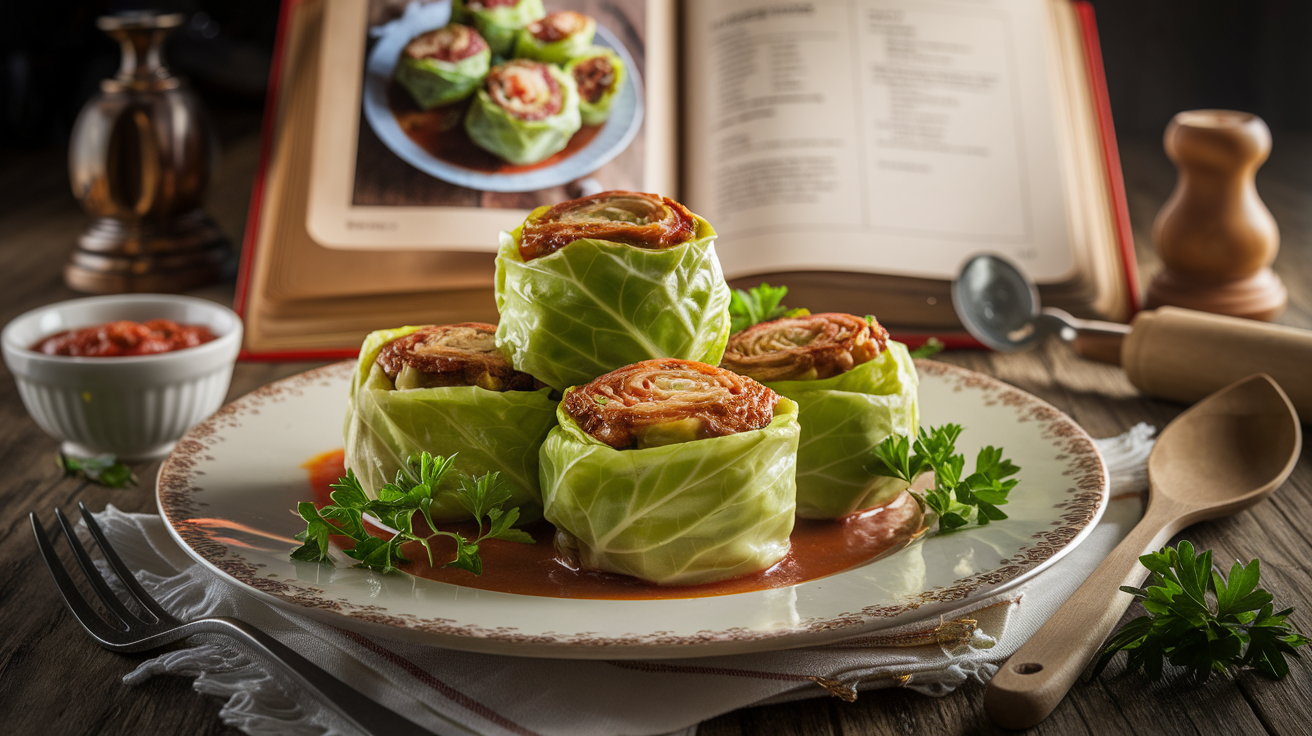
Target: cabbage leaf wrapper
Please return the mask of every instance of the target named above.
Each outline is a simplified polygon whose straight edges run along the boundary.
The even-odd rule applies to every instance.
[[[501,319],[496,333],[497,343],[514,367],[559,390],[584,383],[617,368],[644,360],[669,357],[718,364],[729,334],[731,293],[725,282],[714,247],[715,231],[704,219],[693,215],[693,236],[678,245],[656,249],[639,247],[607,239],[581,237],[546,255],[525,259],[520,250],[525,224],[510,233],[503,232],[496,262],[496,300]],[[541,207],[529,215],[527,226],[553,208]]]
[[[613,50],[598,46],[594,46],[568,63],[564,69],[574,77],[579,91],[579,107],[583,125],[600,125],[608,119],[611,105],[625,78],[626,67],[623,61]]]
[[[457,24],[451,25],[422,34],[408,43],[397,62],[394,77],[399,84],[408,91],[417,104],[425,110],[464,99],[474,93],[482,83],[490,68],[490,52],[487,45],[474,29]]]
[[[344,431],[346,467],[354,471],[366,493],[375,498],[379,487],[393,480],[399,470],[405,470],[407,458],[425,450],[435,455],[456,456],[452,468],[471,477],[497,471],[512,491],[508,507],[520,507],[520,524],[541,519],[538,456],[540,446],[555,423],[556,402],[550,398],[550,388],[533,391],[492,391],[476,386],[448,386],[394,390],[394,384],[375,359],[387,344],[423,328],[411,326],[371,333],[364,342],[352,379]],[[432,515],[435,521],[452,522],[470,518],[470,513],[456,500],[455,491],[459,473],[451,473],[433,496]]]
[[[453,6],[452,21],[472,24],[489,44],[492,54],[499,57],[509,57],[513,50],[520,31],[532,21],[543,18],[546,14],[542,0],[456,0]]]
[[[563,66],[589,49],[595,35],[596,20],[589,16],[573,11],[559,11],[550,13],[544,17],[529,23],[519,33],[515,48],[515,56],[551,63]]]
[[[864,468],[873,461],[872,449],[893,433],[915,438],[919,422],[917,394],[918,376],[906,346],[890,340],[878,356],[841,374],[824,379],[765,382],[766,386],[799,404],[801,438],[798,449],[797,482],[797,515],[807,518],[834,518],[889,502],[910,485],[894,478],[874,476]]]
[[[528,165],[540,162],[564,149],[582,125],[575,79],[555,65],[520,59],[516,59],[491,69],[482,88],[477,92],[464,121],[465,131],[476,145],[512,164]]]
[[[562,405],[557,412],[559,426],[552,430],[541,450],[541,478],[545,517],[561,531],[557,541],[576,550],[583,567],[625,574],[663,585],[693,585],[764,570],[787,555],[795,514],[795,461],[798,438],[797,404],[785,398],[778,399],[771,422],[763,429],[642,449],[614,449],[583,431]]]

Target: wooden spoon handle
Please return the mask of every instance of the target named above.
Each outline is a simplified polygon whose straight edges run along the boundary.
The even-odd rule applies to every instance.
[[[1148,514],[1110,554],[1062,606],[998,671],[989,683],[984,702],[986,711],[995,723],[1006,728],[1028,728],[1044,720],[1063,698],[1097,652],[1132,600],[1133,596],[1118,589],[1123,585],[1139,587],[1148,573],[1138,562],[1138,557],[1167,543],[1177,528],[1175,519],[1154,518],[1151,508]]]

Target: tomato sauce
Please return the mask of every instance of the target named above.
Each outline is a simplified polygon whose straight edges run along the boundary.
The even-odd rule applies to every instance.
[[[37,342],[30,349],[44,354],[83,357],[109,357],[157,354],[197,346],[217,338],[205,325],[184,325],[165,319],[156,319],[141,323],[130,321],[116,321],[90,327],[56,333]]]
[[[537,163],[522,165],[511,164],[474,144],[465,131],[463,121],[468,108],[468,101],[424,110],[420,109],[403,87],[393,81],[388,86],[389,104],[400,128],[413,141],[432,156],[449,164],[474,171],[497,174],[521,173],[551,166],[571,156],[593,141],[603,125],[584,125],[573,135],[566,148]]]
[[[493,539],[479,543],[484,573],[480,576],[455,568],[441,568],[441,562],[454,556],[454,543],[442,536],[431,541],[437,567],[429,566],[424,548],[416,542],[403,545],[403,554],[411,560],[400,569],[419,577],[482,590],[556,598],[641,600],[707,597],[779,588],[823,577],[870,562],[907,545],[923,532],[921,512],[913,499],[904,493],[889,504],[834,520],[797,519],[791,538],[791,550],[785,558],[766,570],[726,580],[691,586],[660,586],[625,575],[572,568],[557,553],[554,546],[555,527],[543,521],[523,528],[535,538],[533,546]],[[329,504],[329,485],[345,474],[342,450],[321,454],[302,466],[307,470],[316,506]],[[472,523],[438,525],[442,531],[457,531],[468,538],[478,535]],[[351,545],[351,539],[336,535],[332,540],[338,548]],[[416,515],[416,532],[424,524]],[[387,533],[377,529],[378,536],[387,537]]]

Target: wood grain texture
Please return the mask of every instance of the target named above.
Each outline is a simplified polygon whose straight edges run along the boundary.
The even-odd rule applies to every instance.
[[[50,522],[54,506],[72,510],[79,500],[96,510],[109,503],[128,511],[153,511],[152,481],[157,464],[137,466],[143,488],[113,491],[60,478],[54,466],[55,443],[39,431],[22,407],[12,380],[6,370],[0,377],[0,633],[0,709],[6,734],[238,734],[218,719],[218,702],[193,691],[185,678],[156,678],[137,688],[119,683],[143,658],[110,653],[93,646],[64,608],[35,551],[25,516],[34,509]],[[1276,683],[1250,673],[1215,678],[1199,690],[1175,678],[1154,686],[1124,672],[1119,658],[1097,682],[1082,681],[1034,734],[1306,734],[1312,705],[1312,658],[1303,657],[1285,680]],[[59,270],[85,220],[69,193],[62,152],[11,157],[0,174],[0,323],[36,306],[77,296],[62,285]],[[867,692],[851,705],[827,696],[733,712],[703,724],[703,736],[818,734],[824,736],[864,736],[878,734],[1001,734],[982,713],[983,687],[968,685],[948,697],[931,698],[898,688]],[[1291,620],[1305,632],[1312,631],[1312,492],[1312,461],[1306,451],[1290,480],[1267,502],[1231,518],[1197,525],[1180,535],[1213,552],[1218,563],[1261,557],[1264,583],[1280,603],[1297,608]],[[1084,361],[1059,344],[1029,354],[1004,356],[980,352],[948,352],[943,360],[1001,378],[1063,409],[1096,437],[1116,435],[1141,420],[1162,427],[1185,408],[1179,404],[1141,398],[1116,367]],[[1275,267],[1290,290],[1290,305],[1279,323],[1312,328],[1312,138],[1289,140],[1277,137],[1270,162],[1258,173],[1258,189],[1282,229],[1282,248]],[[1147,231],[1174,184],[1174,171],[1157,140],[1121,141],[1132,218],[1145,281],[1157,268]],[[240,234],[257,144],[249,129],[234,137],[208,207],[229,234]],[[230,393],[234,397],[277,378],[305,370],[309,364],[239,364]],[[1126,616],[1143,614],[1137,605]]]

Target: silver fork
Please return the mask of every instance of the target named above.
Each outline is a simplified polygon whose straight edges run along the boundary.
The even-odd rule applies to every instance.
[[[239,620],[227,617],[210,617],[184,623],[167,613],[142,587],[109,543],[100,527],[83,504],[79,503],[79,510],[92,536],[115,574],[143,613],[138,614],[129,609],[112,590],[78,538],[69,520],[58,508],[55,512],[65,537],[86,578],[113,620],[108,622],[85,599],[57,554],[51,540],[34,512],[29,515],[37,544],[66,603],[77,620],[98,644],[113,651],[138,652],[155,649],[200,633],[224,634],[244,643],[268,660],[281,665],[303,685],[320,693],[324,701],[366,733],[393,736],[397,734],[428,735],[429,731],[360,693],[267,634]]]

